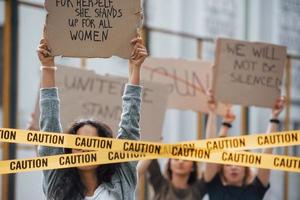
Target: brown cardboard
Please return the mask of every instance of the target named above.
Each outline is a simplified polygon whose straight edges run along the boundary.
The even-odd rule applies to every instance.
[[[142,71],[142,80],[164,83],[168,86],[169,99],[168,102],[168,108],[175,108],[185,110],[191,110],[199,112],[203,112],[207,113],[209,111],[207,102],[208,98],[206,94],[207,89],[210,88],[212,77],[212,70],[211,68],[212,64],[208,62],[197,60],[199,61],[190,61],[182,59],[160,58],[147,58],[143,64]],[[224,116],[226,112],[226,108],[224,104],[218,104],[217,114]]]
[[[283,73],[286,57],[286,47],[282,46],[264,43],[250,42],[219,38],[216,45],[216,52],[214,72],[213,90],[216,98],[218,100],[226,103],[239,104],[246,106],[255,105],[253,106],[269,107],[273,107],[276,100],[280,95],[281,92],[280,87],[282,81]]]
[[[45,0],[45,7],[47,11],[46,28],[45,36],[52,51],[53,55],[57,56],[78,57],[106,57],[110,57],[114,55],[124,58],[129,58],[130,56],[132,47],[130,41],[137,35],[137,29],[141,26],[142,18],[141,4],[140,0],[85,0],[80,1],[74,0]]]
[[[74,121],[81,119],[96,119],[102,121],[110,126],[115,134],[117,133],[122,109],[122,102],[121,98],[123,94],[124,87],[128,79],[114,76],[103,76],[95,74],[93,71],[79,69],[71,67],[59,66],[57,71],[56,82],[59,89],[61,120],[64,131],[66,131]],[[147,141],[157,141],[161,140],[162,130],[166,108],[167,100],[167,88],[162,84],[147,82],[143,82],[143,98],[141,112],[141,139]],[[39,117],[39,109],[35,109],[36,116],[35,120],[38,121]]]

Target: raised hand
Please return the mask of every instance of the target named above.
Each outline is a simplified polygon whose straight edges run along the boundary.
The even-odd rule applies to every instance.
[[[275,103],[272,110],[272,118],[278,118],[278,117],[284,108],[286,102],[286,98],[283,96],[282,96],[278,98]]]
[[[133,49],[131,56],[129,60],[131,67],[141,67],[142,64],[148,55],[147,49],[145,47],[142,43],[142,38],[138,36],[139,37],[134,38],[131,42],[132,45],[134,46]]]
[[[224,117],[224,122],[229,123],[231,124],[235,119],[236,117],[234,113],[232,111],[232,107],[231,105],[227,105],[226,115]]]
[[[54,62],[54,57],[53,57],[46,41],[45,38],[42,38],[40,41],[40,43],[37,49],[38,56],[42,66],[49,67],[53,67],[55,65]]]
[[[44,88],[48,88],[55,87],[55,72],[57,68],[56,67],[54,62],[54,58],[52,54],[44,37],[41,38],[40,43],[37,50],[38,56],[41,63],[41,87]]]
[[[148,55],[147,51],[145,47],[142,43],[142,39],[138,36],[131,41],[131,44],[134,45],[133,50],[131,56],[129,60],[129,82],[134,85],[139,85],[140,81],[140,74],[141,66],[144,61]]]

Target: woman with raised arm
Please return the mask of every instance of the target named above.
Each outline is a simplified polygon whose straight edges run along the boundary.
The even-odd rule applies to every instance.
[[[128,163],[122,163],[102,165],[89,166],[73,168],[48,170],[43,171],[43,189],[47,199],[56,200],[103,200],[130,200],[134,199],[134,192],[136,185],[136,166],[137,162],[130,162]],[[123,96],[123,109],[117,138],[122,139],[140,140],[140,130],[139,126],[141,99],[140,75],[141,65],[147,56],[147,52],[142,43],[141,38],[137,37],[131,41],[133,48],[132,56],[129,60],[129,81],[125,88]],[[41,73],[40,108],[41,112],[40,117],[40,130],[50,132],[62,132],[60,120],[59,105],[58,89],[55,84],[55,73],[56,69],[53,57],[45,39],[42,39],[38,48],[38,55],[41,62]],[[90,136],[112,137],[112,129],[102,122],[82,119],[72,125],[68,132],[70,134]],[[68,149],[39,146],[39,156],[46,156],[70,153],[82,152],[82,150]]]
[[[265,194],[269,187],[270,170],[266,169],[258,169],[257,174],[252,174],[249,167],[244,167],[233,165],[222,165],[207,163],[204,174],[204,178],[207,183],[207,187],[209,198],[211,200],[221,200],[219,199],[228,200],[262,200]],[[272,116],[267,131],[268,133],[277,131],[277,127],[279,122],[278,117],[282,111],[285,103],[284,98],[279,98],[276,102],[273,108],[272,112]],[[231,123],[234,119],[234,117],[230,117],[231,114],[227,114],[222,125],[220,132],[220,136],[223,137],[227,136],[227,130],[231,127]],[[207,138],[215,138],[216,136],[214,132],[207,132]],[[268,149],[264,149],[264,153],[272,153],[272,148]],[[216,106],[212,97],[210,109]],[[211,109],[212,116],[214,116],[215,110]]]
[[[165,175],[164,177],[162,174],[157,160],[146,160],[138,162],[138,175],[141,176],[145,175],[148,170],[149,176],[149,180],[153,188],[155,193],[154,200],[195,200],[202,199],[207,192],[207,187],[205,182],[201,173],[198,172],[197,162],[181,160],[173,159],[169,159],[167,165]],[[216,132],[216,118],[215,107],[216,107],[214,102],[209,101],[208,104],[210,107],[211,113],[210,111],[206,127],[206,132]],[[228,123],[231,123],[235,117],[231,112],[227,114]],[[227,130],[224,129],[222,134],[225,134]],[[212,167],[217,167],[217,165],[212,165]],[[211,96],[210,91],[208,96]]]

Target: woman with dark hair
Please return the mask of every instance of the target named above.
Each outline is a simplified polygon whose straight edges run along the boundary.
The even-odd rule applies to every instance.
[[[266,169],[258,169],[256,174],[252,173],[250,167],[245,167],[234,165],[217,165],[219,164],[206,163],[206,166],[204,176],[205,182],[207,183],[207,187],[208,195],[210,200],[262,200],[265,194],[269,187],[270,170]],[[272,113],[272,117],[267,131],[268,133],[277,131],[277,127],[279,122],[277,118],[282,111],[284,106],[285,98],[278,98],[273,108]],[[235,117],[229,117],[232,116],[231,111],[229,111],[226,116],[221,128],[219,137],[223,137],[227,136],[228,129],[231,127],[231,124]],[[212,96],[211,95],[210,106],[211,113],[210,115],[211,119],[209,120],[215,121],[215,104]],[[207,132],[207,138],[212,138],[216,137],[214,130],[209,132]],[[272,153],[272,148],[268,149],[264,149],[264,153]]]
[[[198,172],[198,167],[197,162],[185,160],[173,159],[169,159],[166,168],[166,172],[164,177],[160,171],[160,167],[157,160],[150,160],[140,161],[138,164],[138,176],[143,176],[148,170],[149,176],[149,180],[153,188],[155,193],[154,200],[191,200],[202,199],[206,192],[204,181],[199,177]]]
[[[207,192],[206,184],[202,176],[202,173],[199,172],[197,162],[193,161],[178,159],[168,159],[164,175],[161,172],[159,164],[157,160],[145,160],[139,161],[137,168],[138,173],[138,177],[143,177],[147,171],[149,175],[148,179],[154,190],[154,200],[198,200],[202,199]],[[213,126],[208,124],[206,127],[207,131]]]
[[[180,165],[186,165],[188,169],[191,169],[190,173],[188,177],[187,183],[190,185],[194,184],[197,181],[198,177],[198,167],[197,162],[193,161],[182,160],[178,159],[169,159],[167,164],[166,173],[168,179],[171,180],[172,180],[172,177],[174,181],[173,174],[174,174],[173,171],[175,171],[177,166],[175,165],[179,165],[180,168]],[[181,164],[182,163],[184,164]]]
[[[197,162],[193,161],[174,159],[169,159],[166,168],[165,178],[162,174],[157,160],[147,160],[139,161],[137,169],[139,177],[141,177],[146,174],[147,170],[149,174],[149,180],[153,188],[155,193],[154,200],[199,200],[203,198],[207,192],[207,185],[202,175],[204,174],[198,172],[198,167]],[[211,132],[215,132],[216,128],[215,112],[209,112],[208,120],[206,126],[206,133]],[[235,116],[228,110],[227,117],[225,117],[229,120],[234,120]],[[227,129],[221,129],[219,134],[223,135],[227,134]],[[212,102],[208,102],[208,106],[215,106]]]
[[[122,163],[102,165],[88,166],[74,168],[47,170],[43,171],[43,189],[47,199],[56,200],[98,200],[102,199],[111,200],[130,200],[134,199],[134,192],[136,185],[136,166],[137,162],[130,162],[128,163]],[[129,61],[129,83],[126,85],[123,97],[123,108],[119,130],[117,138],[122,139],[127,139],[138,140],[140,136],[139,122],[141,101],[140,72],[141,65],[147,56],[146,48],[142,45],[142,41],[139,37],[132,40],[133,50],[132,55]],[[41,70],[42,75],[40,97],[40,108],[41,112],[40,119],[40,127],[42,131],[53,132],[62,132],[60,120],[58,90],[55,85],[55,70],[54,57],[52,56],[45,39],[42,39],[38,50],[38,55],[42,65]],[[90,136],[112,137],[112,130],[104,123],[91,120],[82,120],[73,124],[69,131],[70,134]],[[39,146],[39,156],[46,156],[70,153],[83,152],[83,150],[58,148]]]

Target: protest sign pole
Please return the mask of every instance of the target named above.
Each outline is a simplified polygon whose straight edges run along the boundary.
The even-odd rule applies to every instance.
[[[286,75],[285,79],[285,83],[286,99],[285,115],[284,124],[284,130],[289,130],[290,128],[290,114],[291,96],[290,92],[291,86],[291,58],[289,55],[287,58],[286,66],[286,71],[285,75]],[[288,192],[289,184],[289,174],[288,172],[284,172],[284,200],[288,200],[289,198],[289,190]],[[289,149],[288,147],[284,147],[284,155],[288,155],[288,151]]]
[[[203,114],[200,112],[198,112],[197,115],[198,116],[197,123],[197,128],[198,126],[197,133],[197,139],[203,139],[203,128],[204,130],[203,121]],[[200,37],[198,40],[197,38],[197,57],[198,59],[202,59],[203,47],[203,41]]]

